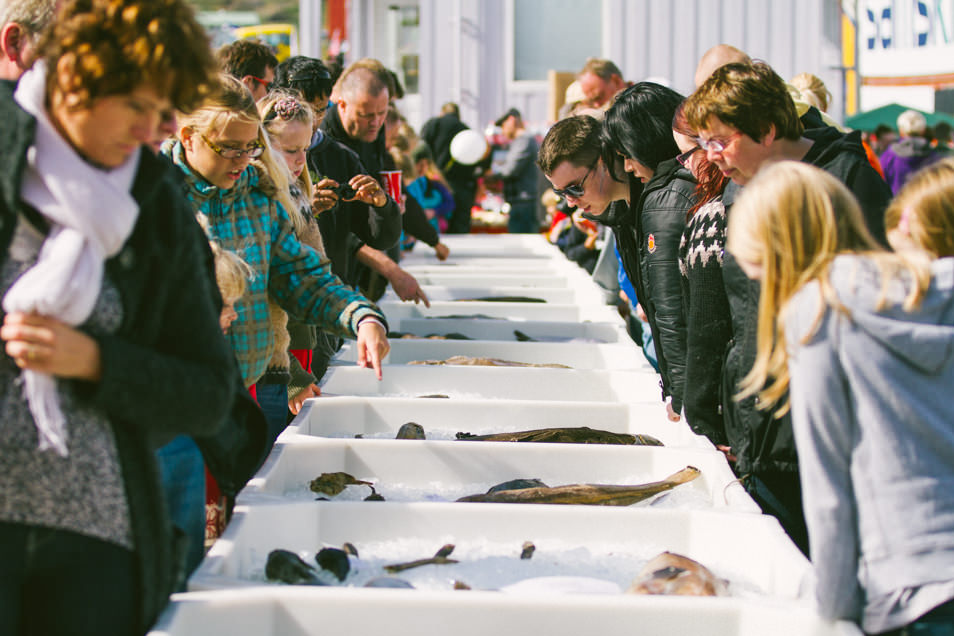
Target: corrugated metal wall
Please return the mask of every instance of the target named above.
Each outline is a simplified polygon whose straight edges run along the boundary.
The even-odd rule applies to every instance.
[[[840,70],[840,12],[838,0],[603,0],[602,55],[616,62],[627,79],[665,78],[673,88],[687,95],[691,91],[696,62],[707,49],[719,43],[730,43],[771,64],[785,79],[806,70],[823,78],[835,98],[829,112],[840,119],[843,100],[842,74]],[[443,102],[453,100],[461,104],[462,118],[473,127],[482,127],[512,105],[522,110],[527,120],[544,125],[547,105],[547,86],[537,82],[521,83],[509,82],[512,53],[512,3],[521,0],[420,0],[420,96],[414,100],[409,116],[416,125],[437,112]],[[353,28],[364,32],[352,34],[352,59],[364,56],[384,57],[381,38],[374,35],[388,5],[387,0],[352,0]],[[551,34],[558,42],[560,38],[601,37],[573,31],[571,19],[566,32]],[[582,64],[582,59],[576,68],[556,69],[576,72]]]

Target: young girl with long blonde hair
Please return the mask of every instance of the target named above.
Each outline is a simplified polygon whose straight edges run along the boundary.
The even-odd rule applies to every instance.
[[[891,633],[916,623],[919,635],[949,633],[954,626],[954,433],[949,394],[954,384],[954,259],[931,260],[921,253],[892,254],[879,247],[869,233],[855,198],[838,180],[819,169],[800,162],[783,162],[763,169],[745,188],[729,216],[728,248],[749,276],[761,280],[756,363],[742,383],[742,395],[758,394],[760,408],[771,408],[788,390],[812,560],[817,578],[816,597],[821,614],[826,618],[855,620],[869,634]]]

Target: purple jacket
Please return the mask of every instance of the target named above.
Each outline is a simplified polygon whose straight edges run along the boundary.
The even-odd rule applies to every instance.
[[[893,195],[897,193],[911,174],[937,160],[940,156],[931,147],[928,141],[921,137],[907,137],[891,145],[881,154],[880,159],[885,178],[891,189]]]

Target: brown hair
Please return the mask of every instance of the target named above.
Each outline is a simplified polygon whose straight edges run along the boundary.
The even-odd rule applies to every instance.
[[[205,30],[196,21],[190,7],[181,0],[67,0],[40,43],[41,55],[48,63],[47,94],[59,92],[76,97],[76,108],[88,107],[98,97],[130,93],[143,84],[153,86],[159,94],[167,96],[179,111],[189,111],[197,105],[209,91],[215,74],[215,65]],[[66,73],[57,72],[59,64],[66,64]]]
[[[241,39],[222,46],[215,52],[222,71],[240,79],[248,75],[263,78],[267,68],[275,69],[280,63],[270,48],[265,44],[259,41]]]
[[[539,149],[537,164],[545,175],[549,175],[562,163],[567,161],[576,166],[591,166],[601,157],[601,144],[600,139],[601,123],[589,115],[566,117],[553,125],[547,133]]]
[[[707,130],[709,118],[714,116],[726,125],[733,127],[758,142],[774,127],[776,139],[798,140],[802,135],[803,127],[784,81],[767,63],[757,61],[750,64],[733,63],[720,67],[688,98],[684,108],[686,119],[690,127],[697,130]]]
[[[610,79],[615,75],[622,78],[622,73],[616,64],[607,59],[591,57],[586,60],[584,65],[578,75],[582,75],[588,72],[593,74],[605,81]]]
[[[915,173],[897,194],[885,213],[885,227],[889,232],[898,228],[904,218],[906,233],[914,244],[937,258],[954,256],[954,158],[946,158]]]

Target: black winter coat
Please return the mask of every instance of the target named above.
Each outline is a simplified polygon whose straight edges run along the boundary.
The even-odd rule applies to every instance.
[[[730,253],[725,253],[723,275],[731,313],[733,338],[727,345],[722,386],[722,402],[726,433],[729,444],[738,459],[736,470],[738,474],[793,473],[797,471],[797,457],[789,413],[776,420],[774,410],[763,411],[756,408],[757,398],[753,395],[737,403],[734,398],[741,380],[754,365],[757,347],[757,330],[760,289],[758,281],[748,279]],[[884,243],[884,212],[891,198],[890,189],[868,162],[858,132],[844,134],[831,127],[805,129],[803,135],[815,142],[803,160],[828,172],[844,183],[857,197],[869,228],[876,239]],[[727,217],[731,217],[731,207],[741,189],[736,183],[730,183],[723,196]],[[779,403],[787,401],[786,395]]]
[[[678,413],[682,407],[686,353],[686,323],[683,306],[679,265],[679,243],[686,224],[686,214],[692,205],[696,180],[674,158],[659,164],[652,179],[642,187],[637,182],[631,186],[631,205],[621,201],[614,202],[608,211],[595,219],[612,227],[625,271],[634,286],[639,302],[645,312],[652,331],[661,380],[662,397],[671,396],[673,409]]]
[[[121,251],[106,261],[105,271],[121,294],[124,320],[116,333],[98,338],[103,376],[97,384],[75,380],[77,393],[107,415],[114,432],[129,509],[140,583],[140,627],[144,633],[154,622],[176,584],[178,574],[171,527],[160,488],[154,450],[179,433],[201,438],[221,431],[241,383],[236,362],[218,323],[220,296],[210,281],[211,251],[191,207],[178,188],[167,164],[144,149],[131,193],[141,208],[134,229]],[[0,240],[6,258],[21,206],[20,189],[27,151],[35,134],[35,120],[12,100],[13,84],[1,83],[0,88]]]

